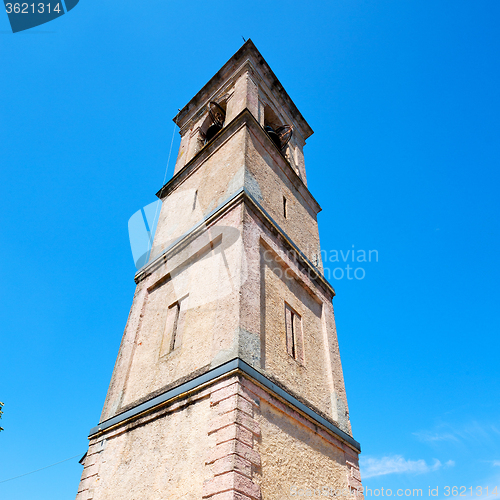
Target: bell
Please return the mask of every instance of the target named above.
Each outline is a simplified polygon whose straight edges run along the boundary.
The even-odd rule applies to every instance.
[[[226,114],[223,108],[217,103],[213,101],[210,101],[208,105],[208,111],[213,123],[218,124],[222,126],[224,125],[225,119]]]
[[[293,126],[291,125],[286,125],[279,127],[276,129],[276,133],[278,136],[280,140],[281,149],[283,150],[290,140],[293,134]]]
[[[209,127],[205,135],[205,145],[209,142],[217,135],[220,130],[222,130],[222,126],[219,124],[215,123]]]
[[[265,130],[278,148],[279,149],[281,150],[281,143],[280,138],[273,128],[269,126],[265,126],[264,128]]]

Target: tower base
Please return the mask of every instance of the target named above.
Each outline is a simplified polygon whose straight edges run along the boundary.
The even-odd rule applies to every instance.
[[[340,497],[362,499],[362,493],[358,462],[359,444],[319,413],[239,359],[235,359],[167,391],[124,412],[92,429],[88,453],[83,460],[84,468],[76,500],[201,500],[279,500],[296,497]]]

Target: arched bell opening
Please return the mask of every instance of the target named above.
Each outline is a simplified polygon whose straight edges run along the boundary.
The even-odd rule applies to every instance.
[[[279,137],[274,128],[269,125],[265,125],[264,129],[278,148],[281,149],[281,142]]]
[[[206,144],[212,140],[223,127],[219,124],[212,124],[207,130],[205,138],[205,144]]]
[[[210,101],[207,107],[208,113],[206,122],[207,128],[205,132],[205,138],[204,143],[205,145],[215,138],[216,135],[221,131],[223,127],[225,122],[226,112],[226,103],[224,102],[218,103],[214,101]]]
[[[280,120],[270,107],[267,104],[264,109],[264,129],[274,143],[281,152],[285,152],[284,151],[293,134],[293,126],[289,125],[282,125]]]

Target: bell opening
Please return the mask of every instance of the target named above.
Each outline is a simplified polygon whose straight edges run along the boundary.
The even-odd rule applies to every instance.
[[[277,147],[281,150],[281,146],[282,147],[280,138],[273,128],[269,126],[265,126],[265,130]]]
[[[206,133],[205,136],[205,145],[209,142],[217,135],[220,130],[222,130],[222,126],[218,124],[213,124],[208,128]]]

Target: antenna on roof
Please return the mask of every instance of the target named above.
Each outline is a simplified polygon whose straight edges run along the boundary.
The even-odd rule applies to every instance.
[[[246,39],[242,36],[243,41],[246,42]]]

